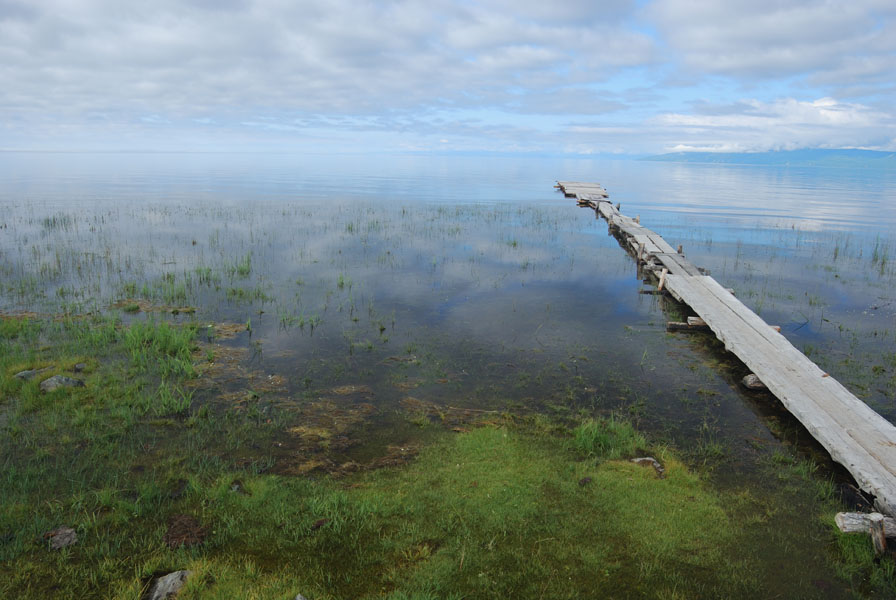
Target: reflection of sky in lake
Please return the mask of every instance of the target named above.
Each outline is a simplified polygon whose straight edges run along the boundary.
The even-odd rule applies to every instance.
[[[842,358],[884,356],[894,351],[894,269],[888,253],[896,254],[896,179],[893,174],[847,169],[804,169],[521,157],[206,155],[3,154],[0,191],[0,272],[4,282],[0,308],[52,310],[64,303],[105,306],[124,295],[127,284],[157,284],[166,272],[185,285],[185,303],[199,307],[198,320],[251,321],[264,369],[286,373],[293,381],[369,381],[383,397],[403,393],[388,384],[399,377],[451,381],[449,387],[425,386],[418,393],[496,406],[523,398],[614,408],[648,397],[655,413],[682,414],[680,388],[728,388],[726,382],[683,368],[696,360],[687,337],[662,335],[665,316],[655,298],[641,296],[633,262],[607,234],[606,225],[552,190],[555,179],[602,182],[622,208],[684,251],[801,346],[820,348],[823,367],[848,380],[854,368]],[[877,381],[859,390],[870,403],[892,417],[892,389]],[[384,360],[406,354],[422,357],[415,367],[384,368]],[[252,269],[247,277],[233,276],[234,265],[249,256]],[[744,408],[735,403],[714,410],[744,417]],[[200,284],[197,269],[206,269],[218,279]],[[257,293],[266,299],[240,300],[234,292]],[[313,330],[295,324],[313,317],[320,320]],[[570,391],[568,382],[578,375],[583,379]]]

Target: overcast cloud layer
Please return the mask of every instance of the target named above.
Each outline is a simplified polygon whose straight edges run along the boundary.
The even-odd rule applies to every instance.
[[[14,149],[283,150],[491,150],[496,151],[653,153],[694,149],[727,151],[833,147],[855,147],[896,150],[896,3],[891,0],[810,1],[736,0],[573,1],[517,0],[467,1],[259,0],[209,0],[133,2],[114,0],[0,0],[0,148]]]

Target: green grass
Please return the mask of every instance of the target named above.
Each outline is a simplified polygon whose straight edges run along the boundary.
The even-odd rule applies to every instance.
[[[232,265],[228,265],[224,268],[226,273],[231,279],[235,277],[242,278],[246,278],[251,274],[252,268],[252,254],[250,251],[241,259]]]
[[[272,298],[267,294],[263,288],[259,285],[251,289],[236,287],[229,287],[226,291],[227,300],[239,303],[246,303],[255,301],[266,302],[272,301]]]
[[[195,326],[177,326],[159,318],[124,325],[115,317],[55,320],[0,319],[0,598],[137,598],[151,575],[189,568],[195,574],[179,598],[294,598],[298,592],[314,600],[345,598],[579,598],[583,597],[714,598],[768,597],[774,591],[789,597],[819,597],[797,580],[767,579],[768,565],[757,549],[770,526],[788,544],[788,526],[795,518],[807,523],[807,539],[830,545],[831,564],[824,568],[849,582],[859,596],[886,596],[896,588],[892,565],[874,563],[867,537],[839,536],[820,523],[836,509],[829,484],[791,511],[740,489],[723,490],[681,463],[666,446],[656,446],[622,417],[586,418],[571,428],[547,417],[517,418],[496,415],[480,427],[456,434],[436,426],[413,429],[426,443],[416,460],[400,466],[342,476],[291,477],[269,473],[279,460],[268,451],[284,417],[261,412],[262,397],[251,393],[246,410],[226,410],[192,391],[193,363],[208,360],[195,350]],[[780,452],[769,457],[767,467],[783,497],[804,498],[803,489],[817,480],[814,467]],[[41,394],[37,382],[14,379],[16,370],[53,366],[49,373],[70,373],[77,362],[86,387]],[[172,550],[163,542],[168,520],[175,514],[194,515],[209,533],[203,545]],[[80,542],[67,550],[49,551],[42,534],[63,524],[76,528]],[[627,459],[651,455],[665,466],[665,478]]]
[[[152,363],[159,369],[161,377],[176,376],[192,376],[194,372],[192,361],[193,342],[197,330],[196,326],[178,327],[169,325],[166,321],[136,321],[125,332],[123,337],[124,347],[130,356],[132,365],[146,371]]]
[[[9,562],[0,587],[3,593],[33,589],[34,598],[52,596],[55,584],[80,597],[137,597],[144,576],[187,567],[198,574],[180,598],[291,597],[297,592],[313,598],[463,598],[532,597],[572,598],[627,589],[629,594],[650,597],[692,597],[687,592],[738,593],[754,584],[742,574],[731,580],[723,550],[734,542],[735,525],[726,515],[719,498],[671,457],[664,456],[669,476],[661,481],[653,472],[624,461],[580,462],[568,453],[561,438],[536,436],[514,428],[484,428],[440,440],[405,469],[382,470],[355,478],[351,490],[337,482],[214,471],[191,477],[184,498],[171,500],[163,480],[144,475],[135,487],[96,482],[58,495],[49,502],[32,507],[20,497],[4,503],[4,523],[27,523],[3,558]],[[195,513],[212,532],[204,546],[171,551],[162,542],[167,516],[181,512]],[[82,540],[68,551],[50,553],[35,537],[62,522],[73,524]],[[25,469],[14,474],[38,486],[38,471]],[[694,569],[704,573],[698,586],[688,579]],[[240,478],[243,492],[231,491],[235,478]]]
[[[593,457],[597,456],[616,459],[625,456],[633,458],[638,449],[647,447],[646,441],[642,435],[635,431],[631,424],[615,417],[602,420],[588,419],[574,429],[571,445],[576,451],[587,457]]]
[[[413,598],[574,597],[624,588],[656,597],[697,589],[687,581],[691,568],[716,574],[700,578],[699,589],[738,590],[751,584],[742,577],[729,580],[724,551],[735,539],[736,526],[725,513],[721,499],[670,455],[657,454],[667,467],[666,479],[623,459],[648,442],[622,420],[586,421],[573,432],[541,420],[475,429],[461,435],[429,430],[433,442],[408,466],[357,474],[345,480],[299,478],[260,474],[252,466],[239,469],[223,448],[239,448],[263,438],[263,422],[241,413],[220,415],[199,407],[181,384],[193,374],[189,364],[195,329],[153,320],[135,322],[126,328],[114,319],[44,323],[59,344],[47,347],[45,333],[30,321],[2,322],[3,342],[9,349],[0,361],[5,404],[11,416],[0,445],[4,458],[0,491],[0,595],[7,597],[137,597],[148,575],[186,567],[197,573],[180,598],[294,597],[297,592],[313,598]],[[85,387],[42,395],[34,382],[14,380],[11,373],[20,364],[44,360],[66,369],[75,346],[91,354]],[[211,532],[202,546],[171,551],[162,541],[170,515],[193,514]],[[63,524],[78,531],[78,545],[51,553],[40,536]],[[239,478],[242,490],[234,493],[231,483]],[[666,564],[669,556],[677,556],[675,569]]]

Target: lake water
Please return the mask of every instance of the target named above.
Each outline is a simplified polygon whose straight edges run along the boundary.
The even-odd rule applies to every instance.
[[[665,335],[666,303],[637,293],[641,287],[634,263],[608,234],[605,223],[552,189],[556,180],[600,181],[626,214],[635,215],[714,276],[888,419],[895,419],[896,280],[896,175],[877,171],[659,163],[628,160],[433,156],[321,156],[213,154],[5,154],[0,157],[0,275],[0,310],[44,313],[102,311],[131,299],[168,307],[195,307],[197,312],[177,319],[248,324],[234,343],[252,349],[245,363],[256,372],[286,378],[277,394],[290,399],[330,384],[367,386],[378,407],[395,406],[409,395],[428,403],[482,409],[520,408],[560,412],[622,410],[637,415],[646,427],[681,440],[693,439],[697,429],[724,438],[768,435],[764,401],[745,395],[734,382],[743,370],[701,336]]]
[[[669,443],[703,464],[715,462],[719,485],[768,486],[755,467],[771,454],[784,451],[826,460],[807,434],[769,395],[747,393],[737,382],[747,371],[709,335],[667,334],[664,323],[681,317],[681,306],[646,294],[634,262],[607,231],[606,223],[552,189],[556,180],[600,181],[627,215],[636,216],[715,277],[857,395],[893,422],[896,414],[896,174],[862,170],[681,164],[622,160],[475,156],[322,156],[211,154],[1,154],[0,162],[0,313],[117,313],[126,321],[163,318],[199,323],[202,342],[216,345],[215,366],[195,382],[192,403],[226,410],[248,398],[286,424],[273,450],[274,472],[301,473],[308,424],[336,406],[323,398],[345,397],[355,409],[338,408],[342,425],[326,449],[332,464],[382,454],[383,446],[409,444],[424,436],[428,424],[458,426],[488,410],[572,420],[621,412],[657,441]],[[813,534],[814,520],[796,525],[781,513],[756,534],[770,569],[790,562],[773,537],[786,530],[793,540]],[[825,568],[822,553],[804,559],[821,573]],[[798,501],[769,487],[781,503]]]

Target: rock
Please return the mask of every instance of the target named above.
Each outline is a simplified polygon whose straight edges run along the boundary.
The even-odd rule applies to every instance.
[[[295,600],[308,600],[301,594],[297,594],[294,599]]]
[[[73,372],[78,373],[82,372],[86,369],[88,365],[85,363],[76,363],[72,368]]]
[[[49,541],[49,547],[54,550],[58,550],[75,544],[78,540],[75,530],[67,526],[63,526],[45,533],[43,537]]]
[[[40,369],[25,370],[15,374],[15,377],[21,379],[25,380],[29,380],[33,378],[37,375],[52,369],[52,365],[44,368]]]
[[[237,479],[232,482],[230,486],[230,492],[237,493],[245,495],[251,495],[251,493],[246,489],[241,480]]]
[[[180,570],[155,579],[150,586],[148,590],[141,598],[141,600],[165,600],[176,597],[178,593],[185,583],[187,579],[192,573],[188,570]]]
[[[659,478],[664,478],[665,469],[655,458],[651,457],[640,457],[631,459],[631,463],[632,462],[641,466],[652,466],[655,470]]]
[[[50,392],[60,388],[84,387],[84,381],[61,375],[55,375],[41,382],[40,387],[41,391],[46,392]]]
[[[759,391],[764,391],[768,389],[766,385],[754,374],[751,373],[744,377],[741,382],[747,389]]]

